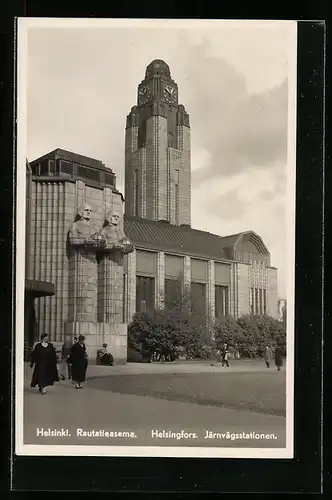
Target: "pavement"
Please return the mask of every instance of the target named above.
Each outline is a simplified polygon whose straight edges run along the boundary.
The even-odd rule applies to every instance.
[[[218,364],[212,367],[210,363],[163,363],[149,364],[133,363],[111,367],[89,366],[88,378],[84,388],[78,391],[69,380],[63,381],[49,388],[47,395],[41,396],[37,390],[29,387],[31,372],[29,365],[25,366],[24,409],[24,444],[65,445],[81,445],[164,446],[247,447],[274,448],[285,447],[286,420],[284,416],[213,406],[191,402],[166,400],[158,397],[115,392],[109,390],[103,381],[114,375],[131,375],[136,379],[142,374],[158,375],[175,373],[184,374],[215,373],[223,371],[232,372],[259,371],[264,369],[263,363],[235,362],[228,368],[223,368]],[[67,434],[63,436],[47,436],[48,430],[55,430]]]

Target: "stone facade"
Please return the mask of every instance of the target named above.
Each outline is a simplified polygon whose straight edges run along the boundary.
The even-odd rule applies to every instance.
[[[278,280],[277,273],[277,268],[270,267],[267,271],[267,314],[277,319],[278,317],[278,288],[277,284]]]
[[[135,270],[135,257],[130,255],[130,276],[142,275],[155,277],[155,299],[154,304],[156,308],[163,307],[163,302],[161,298],[165,293],[165,279],[177,279],[175,273],[171,275],[167,273],[165,262],[171,257],[181,258],[183,262],[183,272],[177,276],[189,288],[192,282],[206,285],[206,310],[211,320],[215,319],[216,296],[215,291],[215,286],[222,286],[227,292],[228,313],[236,318],[251,313],[250,302],[250,287],[252,276],[256,268],[246,263],[227,261],[219,261],[199,259],[186,255],[177,255],[140,248],[136,248],[136,256],[139,252],[148,253],[157,260],[156,272],[152,273],[150,265],[146,267],[140,266],[139,270]],[[255,314],[267,314],[277,319],[277,270],[273,268],[266,268],[266,281],[263,290],[265,291],[267,304],[265,312],[254,311]],[[129,292],[131,307],[127,321],[130,322],[131,317],[136,310],[135,297],[136,283],[135,279],[131,278]]]
[[[112,264],[109,260],[98,263],[94,255],[86,256],[80,251],[71,256],[67,240],[69,231],[72,226],[79,207],[86,202],[92,206],[92,217],[95,227],[101,229],[107,213],[111,210],[123,213],[123,198],[114,186],[104,184],[75,175],[75,170],[80,164],[61,150],[61,160],[56,159],[57,153],[53,152],[47,157],[31,163],[33,170],[31,200],[32,211],[31,218],[31,231],[29,267],[35,279],[53,282],[55,286],[55,295],[50,297],[42,297],[35,306],[39,332],[47,332],[53,341],[59,342],[74,334],[88,335],[92,343],[90,351],[95,350],[107,339],[114,352],[114,358],[120,361],[126,359],[126,326],[123,322],[124,314],[122,308],[124,303],[122,287],[124,283],[124,273],[122,269],[117,281],[122,283],[120,292],[111,291],[112,298],[107,301],[105,294],[101,297],[100,290],[103,275],[108,274]],[[40,176],[40,162],[63,161],[63,157],[72,169],[72,176],[63,175],[60,168],[58,176]],[[109,317],[101,318],[103,305],[107,305],[113,318],[116,309],[117,313],[111,329],[118,332],[115,336],[107,328]],[[98,164],[95,170],[100,176],[112,172],[104,167],[104,172]],[[90,175],[93,167],[89,165],[88,175]],[[123,230],[123,217],[120,225]],[[76,160],[81,160],[78,154]]]

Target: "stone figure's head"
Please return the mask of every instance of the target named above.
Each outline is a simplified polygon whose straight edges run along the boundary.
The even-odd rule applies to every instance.
[[[85,204],[81,206],[78,213],[79,213],[80,217],[87,221],[90,220],[91,216],[92,210],[91,206],[89,204],[85,203]]]
[[[112,210],[108,212],[106,216],[106,221],[109,223],[114,226],[118,226],[120,221],[121,216],[120,215],[119,213],[113,210]]]

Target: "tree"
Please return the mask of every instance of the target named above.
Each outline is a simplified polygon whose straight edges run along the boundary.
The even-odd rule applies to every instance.
[[[271,345],[274,349],[278,343],[282,348],[285,347],[286,339],[286,334],[284,324],[269,316],[255,316],[254,318],[259,335],[259,353],[261,356],[263,352],[266,345],[267,344]]]
[[[179,357],[194,358],[207,357],[211,355],[212,349],[212,341],[208,321],[208,316],[203,307],[198,307],[193,299],[191,291],[188,287],[184,286],[181,280],[174,280],[166,295],[160,298],[164,308],[160,308],[150,312],[135,314],[128,330],[128,348],[133,348],[140,352],[150,361],[152,357],[173,361]]]
[[[234,354],[241,351],[242,346],[243,342],[243,332],[241,327],[237,323],[233,317],[229,316],[224,316],[217,319],[214,326],[214,340],[216,348],[220,350],[226,342],[228,346],[229,350],[234,352]]]
[[[136,313],[133,318],[128,328],[128,349],[132,349],[138,351],[142,356],[144,358],[150,359],[155,348],[155,342],[152,334],[153,330],[154,320],[153,314],[149,312],[143,312],[141,313]]]
[[[237,322],[243,333],[243,337],[240,350],[240,355],[247,357],[254,357],[263,356],[265,347],[268,343],[273,348],[275,348],[278,342],[284,350],[286,343],[286,333],[282,323],[269,316],[258,316],[246,315],[239,318]]]

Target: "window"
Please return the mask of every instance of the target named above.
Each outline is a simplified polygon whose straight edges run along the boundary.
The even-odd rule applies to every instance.
[[[49,160],[49,175],[54,176],[57,174],[56,169],[56,164],[55,160]]]
[[[250,290],[250,311],[253,316],[254,314],[254,290],[252,287]]]
[[[126,298],[127,294],[126,279],[126,274],[123,274],[123,312],[123,316],[122,320],[124,324],[125,323],[127,322],[127,305]]]
[[[215,317],[217,318],[221,318],[222,316],[226,316],[229,314],[228,295],[228,287],[224,286],[216,285],[215,288]]]
[[[32,174],[33,175],[40,175],[40,165],[38,162],[38,164],[31,166]]]
[[[174,192],[175,198],[175,224],[179,225],[179,170],[175,170],[175,194]]]
[[[99,171],[94,170],[84,166],[78,166],[77,169],[77,175],[80,177],[88,180],[99,181]]]
[[[165,308],[170,309],[175,309],[176,307],[181,305],[181,303],[180,303],[182,299],[181,294],[181,287],[179,281],[180,280],[170,279],[165,279]]]
[[[206,312],[206,285],[205,283],[201,283],[191,282],[191,304],[192,310],[193,310],[197,312]]]
[[[262,315],[263,313],[263,293],[262,289],[259,289],[259,314]]]
[[[259,302],[258,294],[258,290],[256,287],[255,292],[255,314],[257,315],[259,312],[259,306],[258,302]]]
[[[40,165],[40,175],[43,176],[47,176],[49,173],[49,167],[48,160],[44,160]]]
[[[267,304],[266,289],[264,289],[263,292],[263,305],[264,315],[268,314],[267,313]]]
[[[134,178],[135,182],[135,215],[138,216],[139,216],[139,187],[138,176],[138,172],[136,169]]]
[[[71,177],[72,175],[72,166],[71,162],[63,160],[60,160],[60,165],[61,173],[62,177],[64,175]]]
[[[150,311],[154,310],[155,306],[155,278],[150,277],[136,276],[136,312],[143,312]]]

